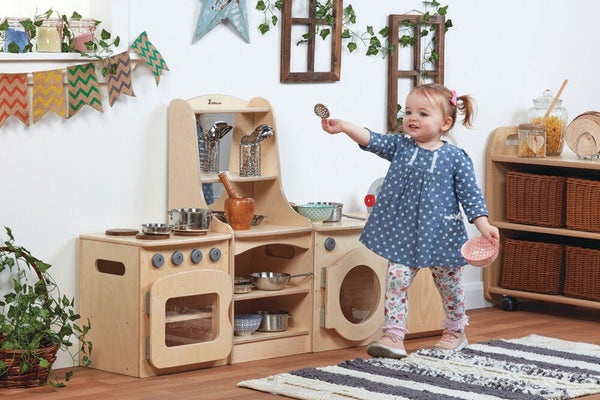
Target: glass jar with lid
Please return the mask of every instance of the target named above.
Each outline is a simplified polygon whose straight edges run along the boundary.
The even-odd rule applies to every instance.
[[[541,96],[533,99],[534,106],[528,110],[528,122],[535,124],[544,124],[546,127],[546,156],[561,155],[564,145],[564,136],[568,120],[568,115],[567,111],[562,105],[562,100],[559,98],[546,119],[544,117],[554,98],[554,94],[549,90],[545,90]]]
[[[97,23],[96,19],[88,18],[71,18],[69,21],[69,26],[72,32],[73,48],[75,50],[83,52],[92,52],[94,48],[89,48],[85,43],[94,42]]]
[[[25,17],[6,17],[7,29],[3,32],[4,38],[2,47],[4,52],[21,53],[26,52],[30,41],[29,36],[22,23],[29,19]]]
[[[545,157],[547,154],[547,137],[546,126],[543,124],[532,124],[528,123],[518,125],[518,142],[517,155],[520,157]]]
[[[45,52],[58,53],[62,52],[62,38],[63,24],[62,19],[56,19],[45,19],[37,29],[37,41],[36,48],[37,52]]]

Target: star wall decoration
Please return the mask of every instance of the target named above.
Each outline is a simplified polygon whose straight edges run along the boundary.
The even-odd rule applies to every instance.
[[[192,41],[192,45],[196,42],[217,25],[225,20],[229,20],[246,42],[250,42],[249,36],[247,10],[246,5],[246,0],[205,0],[202,11],[197,22]]]

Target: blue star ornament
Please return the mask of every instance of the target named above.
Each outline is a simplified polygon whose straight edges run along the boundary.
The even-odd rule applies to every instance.
[[[250,43],[249,35],[247,11],[246,4],[246,0],[205,0],[202,11],[196,25],[192,41],[192,45],[200,39],[217,25],[225,20],[229,20],[246,42]]]

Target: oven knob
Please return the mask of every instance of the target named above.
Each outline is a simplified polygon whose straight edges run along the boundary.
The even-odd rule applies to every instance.
[[[335,248],[336,244],[335,238],[329,237],[325,239],[324,245],[326,250],[331,251]]]
[[[157,253],[152,256],[152,265],[157,268],[159,268],[163,266],[164,262],[164,257],[162,254],[158,253]]]
[[[180,251],[177,251],[173,253],[171,257],[171,260],[174,265],[178,266],[182,264],[184,260],[184,256],[183,255]]]
[[[194,249],[191,253],[191,258],[192,262],[196,264],[200,263],[203,257],[203,256],[202,252],[198,249]]]
[[[215,262],[219,260],[221,257],[221,253],[220,249],[216,248],[212,248],[209,253],[209,256],[211,260]]]

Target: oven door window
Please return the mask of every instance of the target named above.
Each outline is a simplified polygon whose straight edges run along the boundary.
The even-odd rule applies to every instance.
[[[217,333],[218,324],[215,317],[215,311],[218,307],[218,296],[214,293],[209,294],[201,294],[192,296],[176,297],[167,300],[165,308],[165,346],[170,347],[200,343],[214,340]]]

